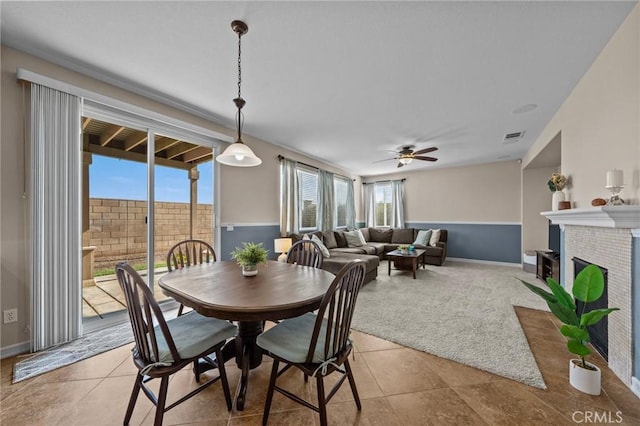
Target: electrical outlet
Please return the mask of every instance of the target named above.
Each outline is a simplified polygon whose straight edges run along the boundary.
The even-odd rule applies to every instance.
[[[3,315],[4,324],[12,323],[17,322],[18,318],[18,312],[16,308],[12,309],[4,310]]]

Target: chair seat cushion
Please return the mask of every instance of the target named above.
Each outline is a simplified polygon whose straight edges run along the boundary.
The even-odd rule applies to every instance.
[[[168,326],[179,354],[182,359],[187,359],[195,357],[203,353],[208,349],[236,335],[237,328],[230,322],[214,318],[206,317],[192,311],[187,314],[176,317],[167,321]],[[156,362],[165,363],[170,363],[174,362],[165,339],[159,327],[157,325],[154,329],[158,342],[159,360]]]
[[[311,340],[317,316],[311,312],[301,316],[285,320],[268,330],[258,336],[257,343],[261,348],[279,358],[292,363],[305,363]],[[326,320],[323,320],[323,324],[317,342],[312,363],[320,363],[325,361],[324,350],[326,331]],[[333,355],[331,350],[327,358],[331,358]]]

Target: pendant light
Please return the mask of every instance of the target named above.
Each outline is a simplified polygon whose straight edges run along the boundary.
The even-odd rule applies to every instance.
[[[232,30],[238,34],[238,97],[233,100],[237,108],[236,118],[237,132],[237,140],[232,144],[220,155],[216,157],[217,161],[222,164],[239,167],[249,167],[261,165],[262,160],[256,156],[254,152],[242,141],[242,130],[243,118],[242,109],[246,102],[241,96],[241,37],[248,32],[248,27],[243,21],[235,20],[231,24]]]

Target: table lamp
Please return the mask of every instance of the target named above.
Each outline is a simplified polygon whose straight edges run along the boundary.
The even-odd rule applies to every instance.
[[[274,240],[274,253],[281,253],[277,260],[280,262],[286,262],[288,250],[291,248],[292,242],[292,238],[279,238]]]

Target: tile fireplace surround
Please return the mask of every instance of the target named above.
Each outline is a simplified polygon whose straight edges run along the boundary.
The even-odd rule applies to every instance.
[[[572,258],[577,257],[600,266],[608,270],[608,306],[621,308],[608,317],[609,351],[609,366],[616,375],[640,397],[640,226],[640,206],[609,206],[555,211],[540,213],[555,224],[559,224],[561,229],[561,280],[564,287],[568,290],[572,287],[574,278]]]

